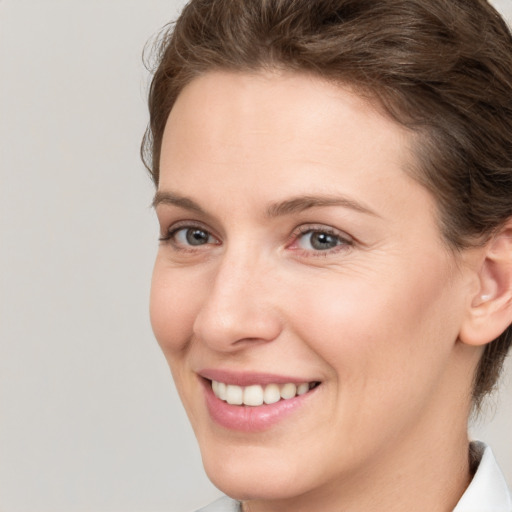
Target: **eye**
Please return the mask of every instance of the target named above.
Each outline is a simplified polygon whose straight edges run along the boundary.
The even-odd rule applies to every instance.
[[[299,247],[303,249],[312,249],[320,251],[328,250],[340,245],[341,241],[338,236],[326,232],[316,231],[309,231],[301,236],[298,242]]]
[[[351,238],[330,228],[324,227],[319,227],[303,226],[298,229],[298,233],[294,234],[294,241],[288,248],[304,251],[303,252],[328,254],[333,251],[337,251],[347,247],[353,245]]]
[[[169,242],[177,249],[190,249],[209,244],[219,244],[219,241],[207,230],[199,226],[178,226],[173,229],[171,228],[166,236],[160,238],[160,242]]]
[[[198,228],[182,228],[174,232],[174,240],[178,243],[183,245],[198,246],[213,242],[213,238],[206,230]]]

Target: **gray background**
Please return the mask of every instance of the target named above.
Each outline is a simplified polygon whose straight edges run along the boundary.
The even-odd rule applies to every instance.
[[[0,0],[0,444],[0,512],[188,511],[220,494],[203,476],[199,454],[175,392],[165,362],[152,336],[147,313],[151,268],[157,244],[156,222],[149,206],[154,191],[138,158],[138,147],[147,119],[145,103],[147,75],[141,63],[141,51],[148,38],[177,13],[183,1],[143,0]],[[492,444],[508,480],[512,484],[512,446],[509,440],[512,421],[510,361],[500,395],[492,400],[485,419],[473,428],[474,435]],[[512,0],[494,2],[512,19]]]

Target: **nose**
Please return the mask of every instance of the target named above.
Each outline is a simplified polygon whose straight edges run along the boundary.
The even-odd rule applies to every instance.
[[[201,302],[199,310],[194,322],[193,331],[196,338],[217,351],[234,351],[256,343],[270,342],[278,337],[281,331],[280,310],[277,297],[272,290],[275,284],[269,265],[265,263],[264,258],[234,250],[231,254],[226,254],[221,261],[215,263],[211,271],[208,287]]]

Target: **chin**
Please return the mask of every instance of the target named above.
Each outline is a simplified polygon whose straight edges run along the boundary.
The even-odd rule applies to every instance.
[[[269,454],[267,449],[251,447],[224,446],[224,450],[220,450],[216,453],[210,450],[202,450],[204,468],[211,482],[220,490],[227,495],[235,499],[242,500],[256,499],[263,500],[284,500],[298,496],[311,490],[312,486],[308,486],[307,482],[313,480],[299,460],[288,461],[276,450]],[[219,453],[224,451],[229,453]]]
[[[285,500],[303,494],[306,490],[301,490],[297,482],[290,482],[289,478],[276,475],[274,472],[258,471],[253,471],[247,463],[245,470],[236,472],[218,468],[212,470],[206,469],[207,474],[212,483],[225,494],[233,498],[241,501],[248,500]]]

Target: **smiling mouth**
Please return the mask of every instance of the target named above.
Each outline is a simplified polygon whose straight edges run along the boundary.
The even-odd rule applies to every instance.
[[[288,400],[305,394],[320,385],[320,382],[305,382],[297,384],[293,383],[260,385],[240,386],[211,380],[211,385],[214,395],[221,400],[231,405],[248,406],[257,407],[257,406],[274,404],[282,400]]]

